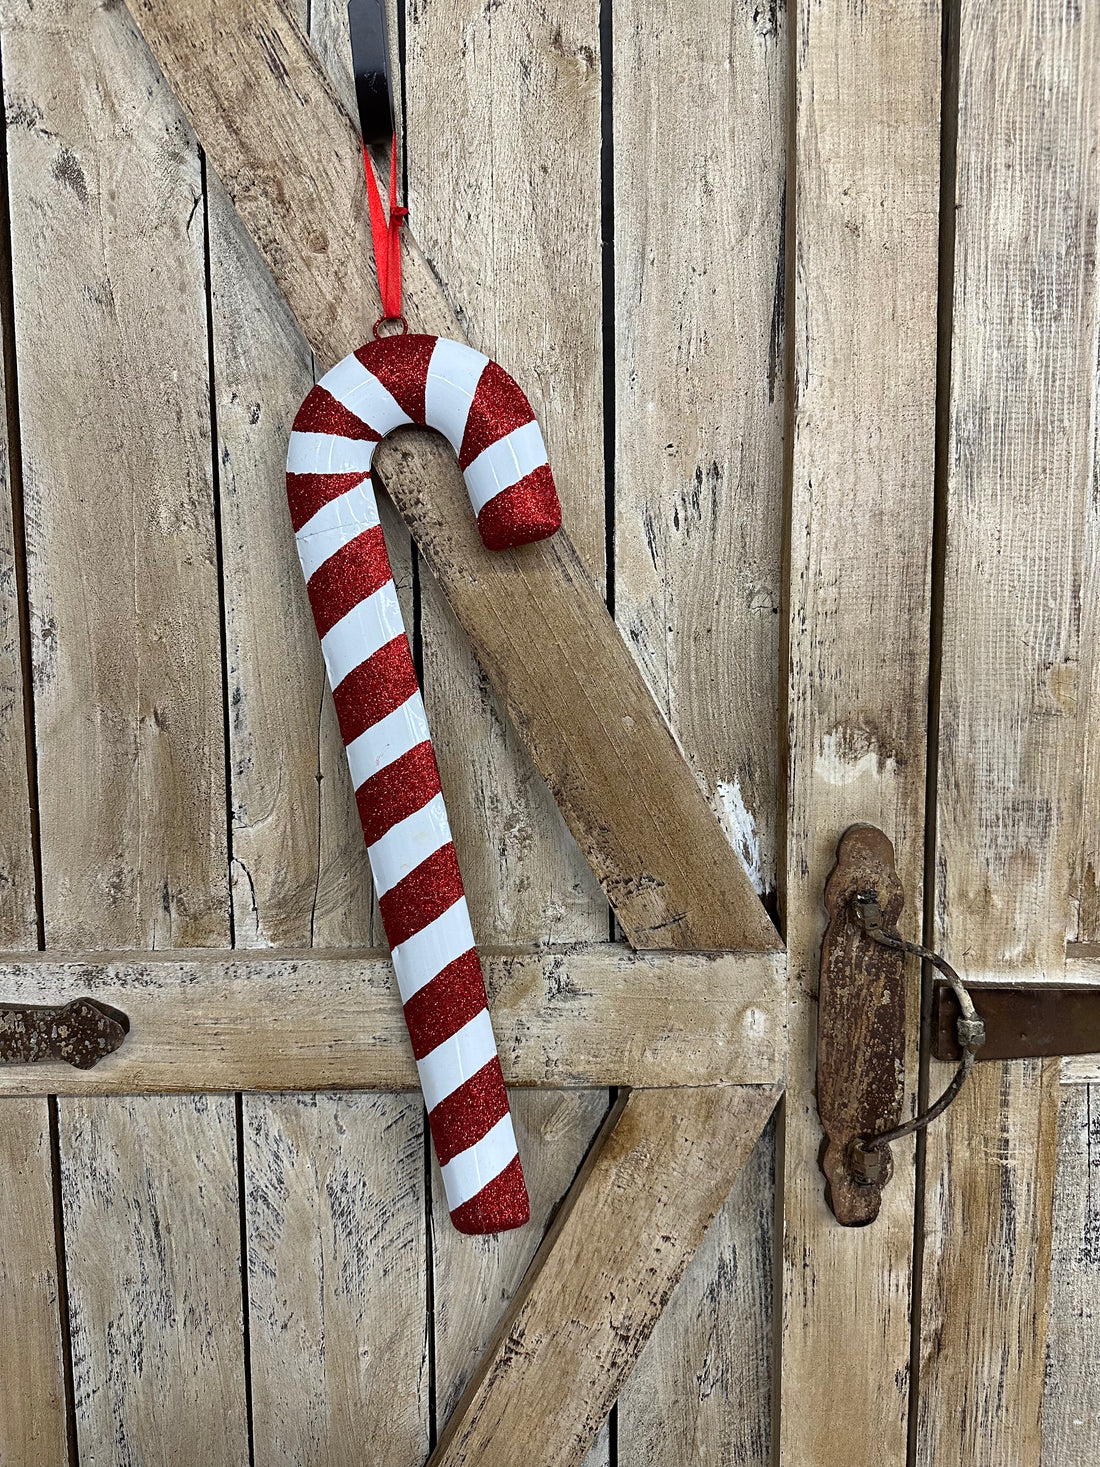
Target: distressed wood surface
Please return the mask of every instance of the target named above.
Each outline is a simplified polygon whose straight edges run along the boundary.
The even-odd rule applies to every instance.
[[[482,547],[454,458],[419,435],[404,433],[379,457],[379,472],[478,655],[631,940],[637,946],[776,949],[779,939],[726,841],[568,537],[561,533],[541,545],[493,555]],[[355,131],[294,22],[278,7],[181,5],[162,0],[135,0],[135,15],[312,346],[325,364],[364,337],[363,329],[335,329],[333,299],[372,300],[363,185],[346,161],[357,156]],[[412,326],[460,337],[464,334],[411,241],[406,252],[406,312]],[[311,157],[315,167],[287,174],[285,157]]]
[[[790,956],[790,1071],[786,1110],[785,1249],[781,1461],[789,1467],[900,1467],[905,1462],[914,1191],[912,1145],[895,1147],[895,1173],[874,1226],[842,1229],[827,1208],[818,1161],[821,1133],[814,1100],[817,968],[825,920],[823,893],[840,835],[853,822],[870,822],[890,835],[907,898],[900,929],[910,939],[920,935],[935,400],[940,16],[935,2],[885,8],[800,0],[795,13],[794,218],[790,240],[793,417],[784,737],[787,768],[784,900]],[[916,1072],[916,1026],[906,1064],[908,1115]],[[916,968],[909,966],[910,1013],[918,1012]]]
[[[0,972],[4,995],[14,1002],[62,1002],[84,993],[121,1008],[131,1018],[131,1030],[121,1049],[87,1072],[56,1064],[0,1070],[0,1093],[124,1094],[145,1091],[416,1086],[417,1080],[388,956],[375,950],[348,954],[186,952],[140,955],[29,955],[4,959]],[[482,952],[504,1077],[509,1084],[581,1086],[626,1084],[644,1086],[775,1083],[784,1073],[784,968],[781,960],[760,955],[634,954],[622,944],[600,943],[572,948]]]
[[[5,9],[3,51],[34,691],[46,941],[126,948],[228,941],[222,690],[209,413],[201,176],[198,149],[126,11],[73,0]],[[149,1097],[137,1108],[115,1099],[59,1104],[65,1243],[76,1384],[74,1407],[79,1451],[103,1464],[178,1460],[178,1443],[196,1438],[205,1461],[236,1463],[247,1457],[234,1132],[231,1106],[189,1098]]]
[[[138,1097],[121,1100],[77,1099],[63,1104],[61,1123],[61,1181],[69,1272],[75,1403],[82,1460],[127,1464],[176,1464],[187,1461],[248,1467],[249,1457],[242,1336],[236,1121],[231,1097]]]
[[[26,1467],[54,1467],[68,1460],[67,1424],[60,1317],[58,1256],[56,1248],[51,1147],[46,1101],[42,1099],[6,1099],[0,1102],[0,1400],[0,1461]]]
[[[693,7],[661,0],[633,0],[612,7],[615,347],[615,619],[758,892],[774,898],[776,878],[777,680],[783,508],[783,247],[789,33],[783,7]],[[620,1467],[743,1464],[764,1467],[771,1458],[773,1158],[769,1133],[728,1198],[651,1338],[618,1404],[617,1445]]]
[[[335,1467],[364,1458],[387,1464],[421,1463],[428,1452],[428,1354],[423,1107],[418,1097],[385,1095],[251,1097],[244,1140],[248,1222],[251,1373],[256,1461],[275,1467]]]
[[[503,1318],[500,1331],[462,1397],[431,1460],[431,1467],[452,1467],[475,1462],[484,1467],[514,1462],[515,1442],[536,1442],[541,1467],[564,1467],[581,1462],[686,1267],[752,1151],[780,1093],[772,1087],[706,1088],[701,1089],[634,1091],[619,1099],[555,1218],[525,1280]]]
[[[0,1461],[31,1467],[53,1467],[67,1457],[66,1409],[49,1113],[45,1098],[0,1102],[0,1402]],[[37,937],[24,704],[23,647],[19,618],[20,578],[17,563],[13,495],[21,502],[17,407],[8,352],[14,336],[7,291],[3,292],[5,353],[0,363],[0,607],[0,950],[34,947]],[[0,249],[0,267],[6,279],[11,262],[5,247]]]
[[[1096,379],[1096,221],[1100,198],[1096,162],[1100,139],[1100,15],[1092,8],[1062,9],[1034,0],[997,16],[968,0],[961,12],[956,238],[936,864],[936,945],[974,978],[1011,974],[1032,982],[1062,978],[1066,937],[1075,934],[1072,882],[1080,836],[1079,728],[1080,607],[1096,590],[1083,584],[1086,510],[1094,490],[1090,411]],[[969,1467],[1007,1459],[1026,1467],[1040,1461],[1058,1093],[1057,1062],[978,1067],[968,1094],[929,1135],[919,1438],[921,1458]]]
[[[1094,1365],[1100,1326],[1100,1089],[1095,1085],[1063,1085],[1060,1090],[1049,1308],[1042,1427],[1041,1467],[1062,1467],[1094,1461],[1100,1439],[1100,1383]]]

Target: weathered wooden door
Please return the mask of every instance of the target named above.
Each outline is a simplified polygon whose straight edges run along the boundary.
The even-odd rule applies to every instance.
[[[320,369],[364,337],[375,314],[340,0],[265,4],[3,0],[0,30],[6,136],[0,228],[7,428],[0,539],[0,1003],[50,1002],[91,990],[131,1014],[126,1045],[96,1069],[0,1067],[0,1463],[278,1463],[571,1461],[582,1442],[594,1467],[1086,1464],[1100,1456],[1100,1395],[1092,1372],[1100,1278],[1090,1062],[987,1064],[928,1138],[900,1146],[879,1221],[842,1230],[825,1207],[812,1076],[823,886],[842,830],[868,820],[892,837],[907,898],[901,930],[945,952],[970,979],[1100,981],[1097,409],[1100,7],[1090,3],[726,4],[440,0],[393,5],[413,254],[410,319],[462,333],[512,369],[539,411],[579,561],[606,600],[628,651],[614,687],[641,671],[751,882],[683,906],[613,864],[619,806],[642,800],[672,851],[696,818],[691,792],[609,767],[605,830],[584,799],[598,772],[552,677],[540,712],[506,624],[493,647],[449,544],[453,472],[426,441],[394,442],[382,472],[404,514],[384,521],[417,651],[507,1066],[535,1212],[525,1231],[475,1242],[449,1229],[389,980],[342,751],[285,514],[282,470],[291,416]],[[582,1201],[559,1208],[528,1296],[595,1308],[589,1373],[556,1376],[532,1340],[492,1336],[587,1153],[578,1183],[639,1222],[618,1303],[578,1255],[557,1275]],[[919,1028],[913,971],[907,1103],[942,1080]],[[576,592],[551,604],[575,608],[568,658],[585,670],[585,574],[563,560]],[[622,748],[646,735],[647,701],[619,710]],[[502,1396],[532,1411],[486,1446]],[[680,872],[717,870],[695,849],[678,854]],[[713,1208],[691,1159],[713,1162]],[[708,1212],[721,1207],[666,1305]],[[604,1425],[607,1379],[626,1380]],[[612,1106],[620,1128],[589,1152]],[[783,1082],[784,1098],[741,1168]]]

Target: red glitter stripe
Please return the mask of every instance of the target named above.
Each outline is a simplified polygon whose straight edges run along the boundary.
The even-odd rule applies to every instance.
[[[419,688],[406,634],[401,633],[349,673],[332,693],[345,746],[350,743],[368,728],[406,702]]]
[[[379,907],[390,948],[398,946],[437,918],[463,895],[463,888],[453,843],[449,842],[421,863],[379,899]]]
[[[326,504],[342,495],[370,478],[369,472],[355,471],[351,472],[327,474],[288,472],[286,476],[288,500],[293,528],[296,533]]]
[[[508,1111],[508,1101],[499,1060],[495,1055],[490,1061],[443,1100],[428,1115],[438,1163],[442,1166],[481,1139]]]
[[[401,337],[388,337],[380,341],[371,341],[356,350],[355,355],[360,362],[387,390],[413,422],[423,424],[425,419],[425,395],[428,370],[437,337],[423,334],[409,334]]]
[[[486,992],[478,954],[474,947],[446,966],[443,970],[411,996],[403,1008],[415,1058],[419,1060],[459,1030],[487,1006]]]
[[[457,1230],[468,1235],[486,1234],[503,1231],[522,1226],[530,1219],[530,1206],[518,1154],[501,1173],[465,1203],[451,1212],[451,1221]]]
[[[293,430],[301,432],[313,432],[360,441],[378,441],[381,435],[339,401],[319,383],[312,389],[303,402],[293,423]]]
[[[397,823],[421,808],[441,790],[438,771],[431,742],[424,741],[365,781],[355,793],[366,844],[371,845]]]
[[[478,527],[484,543],[490,550],[501,550],[547,538],[560,528],[562,521],[560,505],[549,464],[543,464],[511,486],[489,499],[478,515]]]
[[[377,524],[343,545],[320,565],[308,582],[308,592],[319,636],[322,637],[358,604],[393,579],[381,526]]]
[[[459,456],[460,469],[464,470],[488,447],[515,429],[532,421],[535,415],[528,400],[515,380],[496,363],[490,360],[481,374],[471,403]]]

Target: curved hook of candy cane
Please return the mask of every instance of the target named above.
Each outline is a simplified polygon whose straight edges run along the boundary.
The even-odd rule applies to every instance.
[[[539,430],[526,398],[511,378],[483,355],[443,338],[404,335],[369,343],[334,367],[308,395],[295,420],[287,462],[288,496],[299,552],[343,736],[372,869],[452,1220],[465,1233],[497,1232],[527,1222],[529,1205],[432,744],[381,530],[369,472],[376,444],[397,425],[417,423],[439,429],[456,448],[485,544],[498,549],[543,538],[560,526],[560,508]]]

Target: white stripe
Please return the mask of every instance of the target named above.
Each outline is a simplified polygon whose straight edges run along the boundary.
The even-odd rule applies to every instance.
[[[376,592],[361,601],[327,632],[321,643],[331,688],[335,691],[348,674],[404,630],[396,589],[391,578]]]
[[[475,514],[479,514],[484,505],[499,493],[515,484],[529,473],[548,462],[547,453],[538,423],[533,420],[518,428],[485,449],[465,470],[465,479]]]
[[[438,793],[424,806],[398,822],[367,849],[377,896],[381,897],[425,860],[448,844],[452,838],[442,794]]]
[[[474,947],[474,939],[465,898],[461,897],[437,918],[390,952],[402,1002],[406,1002],[453,961]]]
[[[443,1041],[417,1063],[425,1104],[429,1112],[493,1059],[497,1053],[489,1012],[486,1006],[449,1038]]]
[[[413,422],[381,382],[363,366],[353,352],[334,366],[321,380],[320,384],[351,412],[381,437],[398,426]]]
[[[296,540],[303,571],[307,582],[326,559],[365,530],[378,526],[379,518],[376,500],[368,478],[347,492],[327,502],[297,533]]]
[[[472,401],[480,378],[489,358],[458,342],[441,337],[437,341],[429,364],[425,394],[425,423],[445,435],[456,453],[460,450]]]
[[[287,472],[299,474],[330,474],[369,471],[375,446],[375,441],[350,439],[327,433],[292,431],[287,454]]]
[[[357,790],[369,778],[418,745],[430,739],[430,733],[420,693],[416,692],[404,703],[360,734],[346,748],[353,786]]]
[[[504,1171],[518,1153],[510,1114],[505,1114],[479,1141],[451,1159],[441,1170],[448,1207],[452,1212],[473,1197]]]

